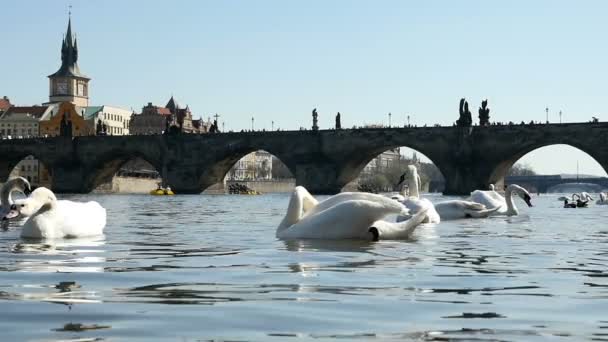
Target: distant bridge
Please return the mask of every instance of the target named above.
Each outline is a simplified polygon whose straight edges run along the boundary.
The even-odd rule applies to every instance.
[[[536,175],[532,176],[509,176],[505,177],[505,184],[517,184],[541,193],[545,193],[559,185],[588,184],[593,184],[598,185],[598,188],[603,189],[608,189],[608,177],[586,178],[565,178],[560,175]]]
[[[567,144],[586,152],[608,171],[608,123],[572,123],[562,124],[509,125],[460,127],[380,128],[307,131],[254,132],[236,133],[123,136],[96,136],[69,138],[62,137],[4,140],[0,140],[0,179],[6,179],[15,165],[26,156],[32,155],[41,161],[50,171],[53,191],[62,192],[87,193],[110,179],[126,161],[138,156],[152,164],[161,175],[164,181],[179,193],[198,193],[222,180],[233,164],[250,152],[264,150],[276,156],[292,171],[298,185],[306,186],[313,193],[333,194],[339,192],[343,186],[356,178],[367,163],[386,150],[404,146],[417,150],[432,160],[445,177],[445,194],[466,194],[475,189],[485,189],[490,183],[501,184],[507,172],[516,161],[529,152],[540,147],[557,144]]]

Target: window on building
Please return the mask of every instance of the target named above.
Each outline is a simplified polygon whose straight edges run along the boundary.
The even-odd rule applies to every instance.
[[[25,165],[21,165],[20,169],[21,169],[22,172],[25,172]]]

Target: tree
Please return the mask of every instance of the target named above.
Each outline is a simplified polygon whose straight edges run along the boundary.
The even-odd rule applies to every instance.
[[[511,168],[508,173],[508,176],[533,176],[537,174],[531,166],[527,164],[519,163],[515,163]]]

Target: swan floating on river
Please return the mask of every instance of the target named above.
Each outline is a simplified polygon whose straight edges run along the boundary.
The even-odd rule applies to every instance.
[[[512,184],[506,187],[504,198],[494,190],[484,191],[480,190],[476,190],[471,193],[471,201],[483,204],[489,209],[498,208],[494,215],[516,216],[519,212],[514,203],[512,197],[514,193],[518,196],[523,199],[526,204],[532,208],[531,197],[528,191],[519,185]]]
[[[106,210],[98,203],[93,201],[84,203],[62,200],[60,206],[52,190],[43,187],[39,187],[31,193],[28,198],[17,200],[11,205],[11,211],[5,217],[9,219],[18,215],[29,216],[22,229],[21,237],[30,238],[42,238],[47,239],[84,237],[102,235],[106,222]]]
[[[0,191],[0,218],[1,220],[0,227],[5,230],[8,229],[9,219],[3,218],[10,212],[10,208],[13,203],[12,193],[17,191],[28,195],[31,190],[30,184],[28,180],[22,177],[17,177],[11,179],[4,183]],[[16,216],[10,220],[18,220],[23,218],[23,216]]]
[[[401,214],[407,209],[398,202],[380,195],[364,193],[340,193],[319,203],[304,187],[296,186],[289,202],[287,213],[277,228],[276,237],[280,239],[359,239],[368,240],[391,239],[402,239],[409,238],[417,227],[426,217],[426,211],[423,210],[409,220],[397,223],[382,221],[385,216],[392,214]]]
[[[487,209],[484,205],[470,201],[458,200],[450,200],[441,202],[434,204],[427,199],[419,198],[420,178],[414,165],[409,165],[408,170],[400,179],[400,185],[404,181],[407,176],[410,193],[409,198],[405,193],[403,188],[401,196],[403,198],[402,202],[412,213],[416,213],[422,209],[426,208],[429,223],[438,223],[442,220],[451,220],[469,218],[484,218],[493,214],[498,208]],[[392,198],[396,198],[394,195]]]

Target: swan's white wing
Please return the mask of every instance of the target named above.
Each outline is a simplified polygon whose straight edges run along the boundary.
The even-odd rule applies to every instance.
[[[83,237],[101,235],[106,224],[106,210],[97,202],[93,201],[84,203],[63,200],[57,202],[57,212],[61,219],[58,225],[57,229],[62,231],[64,237]]]
[[[387,203],[382,203],[377,201],[359,200],[349,200],[341,202],[313,215],[306,216],[298,222],[290,227],[281,231],[277,230],[277,237],[283,239],[296,239],[300,238],[321,239],[371,239],[372,235],[368,230],[374,222],[379,220],[388,215],[400,213],[404,209],[402,205],[395,201],[388,199]]]
[[[362,192],[343,192],[330,197],[320,202],[305,215],[312,215],[325,210],[331,207],[346,201],[357,200],[362,200],[380,203],[380,204],[389,206],[393,205],[395,201],[386,197],[381,195]]]
[[[506,211],[506,200],[501,195],[494,191],[488,191],[476,190],[471,193],[470,200],[477,203],[483,204],[486,208],[491,209],[499,207],[502,208],[503,206]]]
[[[419,198],[409,197],[403,201],[403,204],[409,209],[410,215],[401,216],[397,219],[399,222],[405,219],[410,219],[412,214],[413,215],[423,210],[426,210],[426,217],[422,223],[440,223],[441,219],[439,214],[436,210],[432,202],[427,199],[423,198]]]

